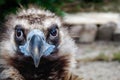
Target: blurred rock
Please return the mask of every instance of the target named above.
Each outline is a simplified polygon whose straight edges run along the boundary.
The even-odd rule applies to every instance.
[[[113,41],[115,41],[120,42],[120,33],[117,33],[113,34]]]
[[[116,27],[114,34],[113,35],[113,41],[115,41],[119,42],[120,40],[120,21],[117,25],[117,29]]]
[[[80,33],[83,28],[82,27],[84,26],[79,25],[75,25],[71,27],[70,26],[69,32],[71,37],[76,38],[76,37],[80,37]]]
[[[84,24],[80,33],[80,37],[79,41],[85,43],[89,43],[95,41],[96,34],[97,30],[97,26],[94,24],[85,24],[85,26]]]
[[[65,15],[63,19],[64,23],[76,25],[77,23],[77,25],[84,24],[104,24],[108,22],[114,22],[114,23],[118,22],[119,18],[119,13],[115,13],[107,12],[108,13],[104,12],[106,13],[98,12],[99,13],[95,12],[84,12],[86,13],[83,12],[81,13],[67,14]]]
[[[98,29],[97,38],[99,40],[103,40],[108,41],[112,40],[113,33],[114,33],[117,26],[115,23],[111,22],[101,25]]]

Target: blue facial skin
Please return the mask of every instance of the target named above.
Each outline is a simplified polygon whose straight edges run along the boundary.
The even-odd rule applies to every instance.
[[[50,44],[44,42],[44,46],[45,48],[42,52],[44,56],[46,56],[50,55],[51,51],[52,53],[55,47],[54,45],[50,45]],[[27,43],[25,45],[19,46],[20,51],[23,53],[24,53],[25,56],[30,56],[29,50],[26,48],[30,45]]]
[[[55,46],[47,43],[45,39],[44,33],[39,30],[35,29],[33,30],[29,33],[28,32],[27,39],[27,40],[25,44],[20,46],[19,47],[20,51],[26,56],[31,56],[33,59],[35,66],[36,67],[40,66],[39,65],[40,58],[43,56],[49,56],[54,50]]]

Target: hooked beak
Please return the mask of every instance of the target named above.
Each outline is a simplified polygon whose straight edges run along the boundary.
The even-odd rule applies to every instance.
[[[24,55],[29,56],[31,56],[33,59],[35,67],[38,67],[40,62],[40,60],[42,56],[46,56],[50,55],[51,51],[52,53],[55,47],[54,45],[51,45],[46,42],[45,37],[43,33],[44,32],[42,32],[39,30],[35,30],[37,29],[33,30],[29,33],[27,37],[27,41],[26,44],[19,47],[22,53],[24,53]]]
[[[39,62],[42,55],[43,57],[43,54],[42,49],[44,45],[43,46],[43,41],[40,36],[36,35],[33,35],[30,41],[29,46],[30,53],[32,58],[33,58],[35,66],[37,67],[39,64]]]

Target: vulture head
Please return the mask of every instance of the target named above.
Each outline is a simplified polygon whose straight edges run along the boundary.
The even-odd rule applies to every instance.
[[[74,43],[70,37],[69,37],[67,32],[62,26],[62,24],[61,19],[54,14],[49,11],[45,11],[37,8],[32,7],[31,9],[31,7],[27,9],[20,9],[16,14],[12,14],[6,17],[6,22],[2,25],[3,29],[1,32],[0,39],[1,37],[0,44],[0,55],[7,63],[7,64],[12,66],[19,71],[22,76],[26,79],[30,80],[31,79],[33,80],[34,78],[39,79],[43,79],[48,80],[50,79],[57,80],[61,78],[63,80],[64,77],[68,75],[66,74],[72,72],[72,70],[74,66],[75,61],[74,59],[74,55],[76,51],[76,47]]]

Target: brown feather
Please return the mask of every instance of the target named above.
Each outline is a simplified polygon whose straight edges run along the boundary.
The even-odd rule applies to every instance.
[[[32,60],[33,59],[29,57],[27,58],[22,58],[22,56],[17,56],[13,58],[12,58],[9,60],[10,64],[16,68],[25,79],[26,80],[40,80],[38,79],[45,80],[74,80],[73,77],[73,76],[72,74],[69,78],[68,75],[71,74],[69,71],[70,64],[69,55],[61,56],[56,55],[58,54],[53,54],[47,57],[43,57],[40,62],[40,64],[38,68],[35,68],[34,64]],[[68,79],[65,78],[68,77]]]

